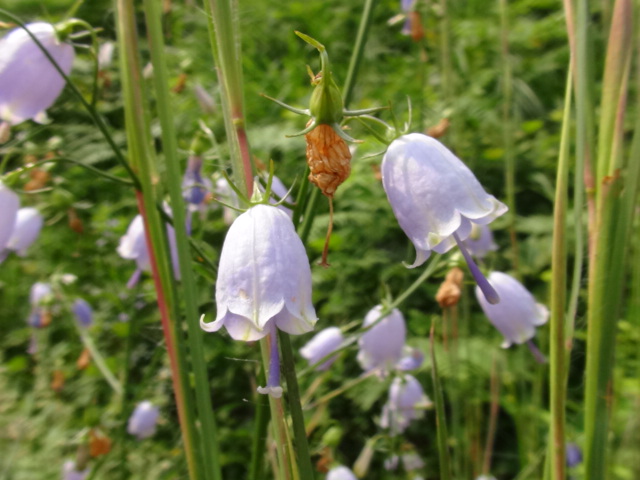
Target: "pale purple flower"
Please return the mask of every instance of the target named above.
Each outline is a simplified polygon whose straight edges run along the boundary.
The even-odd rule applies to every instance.
[[[14,125],[29,119],[42,123],[46,118],[46,111],[54,102],[60,94],[65,84],[63,78],[25,30],[17,27],[0,40],[0,119]],[[53,25],[37,21],[26,26],[43,45],[64,72],[68,75],[71,70],[75,54],[73,46],[59,40]]]
[[[99,69],[103,71],[107,69],[111,66],[114,54],[115,48],[115,42],[111,41],[107,41],[100,45],[98,52],[97,58],[98,64]]]
[[[204,214],[206,196],[208,192],[212,190],[213,186],[211,180],[202,176],[201,171],[203,159],[198,155],[191,155],[188,160],[187,167],[184,174],[182,184],[183,197],[188,206],[186,225],[187,233],[191,235],[193,211],[199,211]]]
[[[155,434],[159,412],[159,408],[155,406],[149,401],[143,401],[137,405],[134,411],[129,418],[127,428],[127,432],[132,435],[136,436],[139,441]]]
[[[411,35],[411,20],[408,14],[411,12],[415,0],[401,0],[401,11],[405,14],[406,18],[401,31],[402,35]]]
[[[507,207],[493,196],[488,194],[465,164],[437,140],[422,134],[414,133],[402,136],[392,142],[384,156],[381,169],[383,185],[389,201],[400,226],[415,246],[417,258],[410,268],[420,266],[429,258],[432,250],[442,254],[458,244],[476,280],[492,303],[500,301],[461,243],[470,235],[473,224],[486,225],[507,211]]]
[[[19,256],[25,256],[29,247],[34,243],[37,238],[44,223],[42,215],[35,208],[29,207],[19,208],[16,216],[16,220],[10,237],[5,246],[5,250],[4,254],[0,254],[0,261],[2,261],[10,251],[14,251]]]
[[[151,267],[150,258],[145,236],[145,232],[144,221],[141,215],[137,215],[130,224],[125,235],[121,237],[117,251],[122,258],[136,261],[137,267],[127,284],[127,288],[133,288],[137,283],[142,272],[151,272]],[[172,226],[167,225],[167,233],[173,266],[174,276],[176,280],[180,280],[180,273],[178,261],[175,231]]]
[[[319,332],[300,349],[300,354],[308,361],[310,365],[314,365],[338,349],[344,340],[341,330],[337,327],[328,327]],[[327,370],[337,359],[337,355],[333,355],[324,362],[314,368],[319,371]]]
[[[424,360],[424,353],[420,350],[416,348],[412,348],[405,345],[403,348],[403,353],[401,358],[398,362],[395,367],[398,370],[403,371],[414,370],[420,367]]]
[[[385,318],[377,322],[381,315],[383,307],[379,305],[369,311],[365,317],[362,327],[367,327],[378,322],[362,335],[358,341],[359,349],[357,360],[365,371],[376,369],[383,376],[395,367],[402,358],[406,335],[406,329],[404,317],[397,309],[393,309]]]
[[[89,303],[83,299],[79,298],[74,301],[72,308],[73,313],[79,326],[85,328],[90,327],[93,323],[93,310]]]
[[[384,462],[384,466],[386,470],[391,471],[395,471],[398,467],[401,458],[405,472],[409,472],[423,468],[425,465],[424,461],[420,458],[418,454],[414,452],[411,452],[400,455],[402,456],[394,455],[388,458]]]
[[[89,474],[90,470],[87,468],[81,471],[77,470],[76,462],[72,460],[68,460],[63,464],[62,475],[62,480],[85,480]]]
[[[463,243],[471,255],[479,259],[483,259],[489,252],[497,250],[498,246],[494,241],[493,235],[488,225],[483,225],[473,224],[471,233]]]
[[[580,448],[577,444],[573,443],[566,443],[566,462],[568,467],[571,468],[576,466],[580,464],[583,460],[582,456],[582,452]]]
[[[16,221],[17,215],[20,205],[19,197],[10,189],[0,182],[0,252],[3,251],[11,236]]]
[[[488,279],[500,296],[501,302],[496,305],[489,304],[481,293],[480,289],[476,287],[476,296],[486,316],[504,337],[503,348],[507,348],[514,344],[526,343],[531,348],[535,347],[531,341],[535,334],[535,328],[547,322],[549,314],[548,308],[537,302],[528,290],[516,279],[504,273],[498,272],[490,272]],[[539,360],[543,358],[536,348],[533,352]]]
[[[280,385],[280,368],[277,341],[277,328],[291,334],[301,334],[312,330],[317,320],[316,312],[311,302],[311,272],[305,249],[289,217],[279,209],[261,204],[252,207],[237,218],[229,229],[221,252],[216,287],[217,316],[215,321],[206,324],[201,318],[201,326],[205,331],[214,332],[224,326],[233,339],[245,341],[254,341],[269,335],[270,361],[267,386],[258,388],[258,393],[269,394],[277,398],[283,394]]]
[[[326,480],[358,480],[354,473],[350,469],[345,466],[338,466],[332,468],[327,475]]]
[[[267,205],[256,205],[239,216],[230,227],[221,252],[216,287],[217,316],[215,322],[200,324],[205,331],[214,332],[224,326],[235,340],[255,341],[270,333],[267,327],[270,323],[291,334],[301,334],[312,330],[317,318],[311,299],[311,271],[305,249],[288,216],[278,209]]]
[[[394,378],[389,391],[389,397],[387,402],[384,406],[380,421],[381,428],[389,428],[393,435],[402,433],[409,425],[412,421],[421,417],[424,410],[432,405],[432,403],[425,394],[419,382],[411,375],[405,374],[404,376]]]

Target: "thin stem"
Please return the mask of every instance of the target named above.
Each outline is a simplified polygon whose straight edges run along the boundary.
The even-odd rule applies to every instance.
[[[497,422],[500,405],[499,401],[500,383],[498,372],[498,366],[495,353],[493,356],[490,381],[490,386],[491,402],[489,420],[484,455],[482,473],[488,475],[490,472],[492,455],[497,427]]]
[[[432,323],[430,331],[430,350],[432,365],[432,378],[434,389],[434,399],[436,414],[437,444],[438,442],[440,480],[452,480],[451,463],[448,444],[448,436],[444,405],[444,398],[437,367],[434,343],[435,327],[435,319]]]
[[[297,453],[297,462],[301,478],[305,480],[313,480],[315,477],[307,442],[304,418],[301,406],[299,388],[296,375],[292,348],[289,335],[283,331],[279,331],[280,346],[282,355],[282,366],[287,385],[288,401],[292,420],[296,453]]]
[[[194,383],[200,428],[200,439],[206,476],[211,475],[214,480],[220,480],[222,476],[219,461],[219,447],[217,443],[217,428],[214,420],[212,402],[203,349],[202,334],[199,323],[196,282],[192,268],[188,234],[186,230],[185,206],[182,195],[181,176],[176,136],[173,120],[171,101],[168,92],[169,85],[167,67],[164,55],[165,47],[162,33],[161,16],[158,0],[145,0],[144,4],[152,61],[154,68],[154,78],[158,109],[162,131],[162,136],[164,151],[164,163],[167,173],[166,177],[171,201],[179,263],[182,285],[180,292],[184,300],[187,329],[187,339],[192,358],[191,366],[195,379]]]
[[[123,391],[122,385],[115,377],[106,364],[101,354],[86,331],[83,328],[76,325],[77,326],[82,343],[89,352],[96,366],[117,395],[122,395]]]
[[[373,11],[378,0],[365,0],[365,6],[362,14],[358,31],[349,66],[347,75],[344,86],[343,93],[344,106],[347,108],[351,101],[357,75],[361,61],[364,49],[367,39]]]

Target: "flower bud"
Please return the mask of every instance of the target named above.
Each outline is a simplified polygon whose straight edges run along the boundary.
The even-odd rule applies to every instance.
[[[159,412],[159,408],[155,406],[149,401],[143,401],[137,405],[134,411],[129,418],[127,428],[127,432],[140,440],[150,437],[155,434]]]
[[[18,256],[25,256],[29,247],[33,244],[37,238],[43,225],[43,216],[34,208],[30,207],[26,207],[18,210],[12,233],[5,247],[6,249],[15,251]]]

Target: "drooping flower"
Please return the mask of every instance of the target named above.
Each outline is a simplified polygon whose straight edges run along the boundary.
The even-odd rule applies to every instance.
[[[0,40],[0,120],[16,126],[29,118],[42,123],[46,118],[46,111],[54,102],[60,94],[65,84],[63,78],[25,30],[17,27]],[[26,25],[27,29],[37,38],[64,72],[68,75],[71,70],[75,54],[74,49],[71,45],[60,40],[53,25],[41,21]]]
[[[16,221],[17,215],[20,205],[19,197],[10,189],[0,182],[0,252],[3,251],[11,236]]]
[[[420,266],[430,257],[432,249],[438,253],[445,253],[457,244],[460,248],[476,280],[490,300],[496,304],[499,300],[461,243],[470,235],[473,224],[486,225],[507,211],[507,207],[485,191],[466,165],[437,140],[422,134],[414,133],[402,136],[392,142],[384,156],[381,169],[383,185],[394,213],[402,229],[416,247],[416,260],[409,268]]]
[[[14,252],[19,256],[25,256],[29,247],[34,243],[37,238],[44,223],[42,215],[35,208],[29,207],[19,208],[17,213],[15,223],[10,237],[5,246],[4,252],[0,252],[0,263],[7,256],[10,251]]]
[[[90,327],[93,323],[93,310],[90,304],[84,299],[79,298],[74,301],[72,308],[73,313],[79,326],[85,328]]]
[[[308,259],[303,245],[287,215],[277,208],[265,205],[256,205],[239,216],[230,227],[221,252],[216,289],[217,316],[214,322],[200,324],[208,332],[218,331],[223,325],[235,340],[254,341],[267,335],[266,325],[270,322],[290,334],[301,334],[312,330],[317,318],[311,300],[311,273]]]
[[[344,339],[341,330],[337,327],[329,327],[319,332],[308,342],[300,350],[300,354],[312,365],[316,364],[339,348]],[[337,355],[333,355],[324,362],[314,367],[318,371],[326,370],[337,360]]]
[[[410,453],[405,453],[400,456],[394,455],[385,460],[384,465],[385,469],[389,471],[395,471],[398,467],[401,459],[405,471],[409,472],[423,468],[426,464],[424,462],[416,452],[408,452]]]
[[[367,371],[378,369],[380,374],[384,376],[403,358],[403,349],[405,344],[406,332],[405,320],[399,310],[395,309],[363,334],[358,341],[359,349],[357,359],[363,369]],[[363,323],[363,327],[368,327],[379,320],[383,309],[382,305],[378,305],[368,312]]]
[[[137,405],[134,411],[131,415],[128,421],[127,430],[128,433],[135,436],[139,440],[147,438],[151,436],[156,432],[157,422],[159,415],[159,408],[155,406],[149,401],[143,401]]]
[[[85,480],[89,474],[90,471],[88,467],[83,470],[78,470],[75,460],[68,460],[63,464],[62,475],[62,480]]]
[[[494,241],[493,235],[488,225],[483,225],[473,224],[471,232],[468,238],[463,243],[470,253],[470,254],[479,259],[483,259],[489,252],[497,250],[498,246]]]
[[[327,475],[326,480],[358,480],[354,473],[346,466],[339,466],[331,468]]]
[[[418,419],[422,416],[424,409],[429,407],[433,404],[425,394],[419,382],[411,375],[406,374],[401,377],[396,377],[393,381],[390,387],[388,401],[384,406],[380,421],[381,428],[389,428],[393,435],[400,434],[408,427],[412,420]]]
[[[136,261],[137,267],[127,284],[127,288],[133,288],[137,283],[142,272],[151,272],[151,267],[150,258],[145,236],[145,232],[144,221],[141,215],[136,215],[128,227],[126,234],[121,237],[117,251],[122,258]],[[173,266],[174,276],[176,280],[180,280],[180,273],[178,261],[175,231],[172,226],[167,225],[167,233]]]
[[[290,218],[282,211],[272,206],[261,204],[254,206],[239,216],[230,227],[224,242],[220,258],[216,288],[217,317],[215,321],[207,323],[201,320],[201,326],[205,331],[214,332],[224,326],[233,339],[245,341],[255,341],[269,334],[271,350],[268,383],[266,387],[260,387],[259,392],[279,396],[282,392],[279,383],[279,361],[277,345],[277,328],[291,334],[301,334],[312,330],[317,320],[316,313],[311,301],[311,272],[306,252]]]
[[[539,361],[544,359],[531,340],[535,335],[535,328],[547,322],[549,315],[547,307],[537,302],[532,295],[519,281],[507,274],[500,272],[490,272],[488,279],[500,296],[501,301],[498,305],[493,305],[486,301],[480,290],[476,288],[476,296],[485,314],[489,320],[504,337],[503,348],[507,348],[514,344],[526,343]]]

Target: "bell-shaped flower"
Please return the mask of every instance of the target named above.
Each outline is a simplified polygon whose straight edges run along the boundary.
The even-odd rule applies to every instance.
[[[497,250],[498,246],[494,241],[493,235],[488,225],[483,225],[473,224],[469,237],[463,242],[470,254],[478,259],[483,259],[489,252]]]
[[[85,328],[90,327],[93,323],[93,310],[89,303],[85,299],[78,298],[74,302],[72,306],[72,310],[74,315],[77,322],[80,327]]]
[[[127,288],[133,288],[137,283],[142,272],[151,272],[151,267],[150,258],[145,235],[144,221],[141,215],[137,215],[130,224],[125,235],[121,237],[117,251],[122,258],[136,261],[137,267],[127,284]],[[178,261],[175,231],[172,226],[167,225],[167,233],[173,266],[174,276],[176,280],[180,280],[180,273]]]
[[[60,94],[65,84],[64,79],[25,30],[17,27],[0,40],[0,120],[15,125],[29,119],[42,123],[46,118],[46,111],[54,102]],[[27,29],[38,39],[66,75],[70,73],[75,55],[73,46],[60,40],[53,25],[42,22],[37,22],[26,25]]]
[[[326,480],[358,480],[356,476],[348,467],[344,466],[336,466],[329,470],[326,477]]]
[[[217,318],[213,323],[200,323],[203,329],[210,332],[218,331],[223,325],[235,340],[251,341],[258,340],[269,333],[267,326],[271,323],[290,334],[301,334],[312,330],[317,318],[311,299],[311,271],[305,249],[288,216],[277,208],[261,204],[252,207],[237,218],[229,229],[221,252],[216,287]]]
[[[0,252],[3,251],[11,236],[16,221],[17,215],[20,205],[19,197],[10,189],[0,182]]]
[[[25,256],[29,247],[36,241],[44,222],[42,216],[37,209],[30,207],[25,207],[18,210],[15,223],[10,237],[5,246],[4,252],[0,252],[0,261],[4,260],[10,251],[14,251],[19,256]]]
[[[383,186],[394,213],[402,229],[416,247],[416,259],[410,268],[420,266],[430,257],[432,249],[438,253],[445,253],[457,244],[463,253],[472,273],[493,304],[499,301],[461,243],[470,235],[473,224],[486,225],[507,211],[506,206],[484,190],[469,168],[440,142],[423,134],[414,133],[402,136],[392,142],[384,156],[381,169]]]
[[[526,343],[539,361],[544,359],[531,340],[535,335],[535,328],[547,322],[549,315],[547,307],[537,302],[531,294],[518,280],[502,272],[491,272],[487,278],[498,293],[501,299],[500,303],[496,305],[490,304],[481,293],[480,289],[476,287],[476,296],[485,314],[489,320],[504,337],[503,348],[507,348],[514,344]]]
[[[77,467],[76,462],[72,460],[68,460],[63,464],[62,475],[62,480],[85,480],[88,476],[90,472],[89,468],[85,468],[84,470],[78,470]]]
[[[310,365],[314,365],[326,358],[324,362],[314,367],[318,371],[323,371],[328,369],[337,359],[337,355],[329,356],[340,347],[344,340],[341,330],[337,327],[329,327],[319,332],[300,349],[300,354],[308,361]]]
[[[401,433],[408,427],[412,420],[420,418],[424,410],[433,404],[425,394],[419,382],[411,375],[405,374],[404,376],[395,378],[390,386],[388,401],[384,406],[380,422],[381,428],[389,428],[393,435]]]
[[[143,401],[137,405],[134,411],[131,415],[128,421],[127,430],[128,433],[135,436],[139,440],[147,438],[151,436],[155,433],[159,414],[159,408],[155,406],[149,401]]]
[[[392,310],[387,316],[380,320],[383,309],[382,305],[378,305],[368,312],[363,323],[364,328],[376,324],[361,336],[358,342],[359,348],[357,359],[361,366],[366,371],[377,369],[382,377],[392,370],[398,362],[402,359],[406,335],[406,329],[404,317],[397,309]]]

